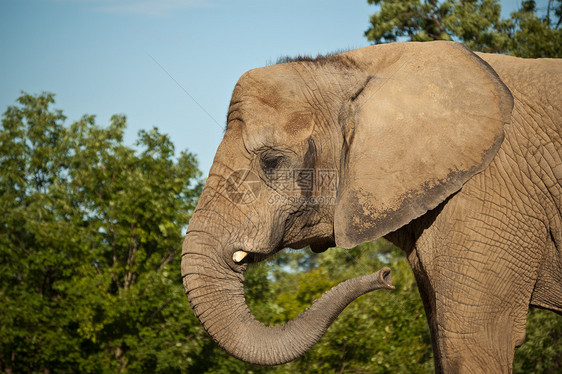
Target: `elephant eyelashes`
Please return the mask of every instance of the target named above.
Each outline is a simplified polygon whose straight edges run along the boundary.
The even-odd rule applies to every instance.
[[[279,156],[267,155],[263,157],[262,156],[261,163],[262,168],[266,173],[270,173],[273,171],[278,167],[279,167],[282,162],[283,156]]]

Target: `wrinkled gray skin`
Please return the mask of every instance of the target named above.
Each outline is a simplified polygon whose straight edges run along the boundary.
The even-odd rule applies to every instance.
[[[372,46],[319,60],[291,62],[254,70],[243,75],[234,89],[224,139],[219,147],[204,190],[189,225],[182,256],[182,273],[187,296],[198,318],[218,344],[240,360],[263,365],[281,364],[299,357],[312,346],[346,305],[358,296],[377,288],[392,289],[389,269],[346,281],[326,293],[299,317],[283,326],[267,327],[254,319],[245,304],[243,290],[243,275],[248,263],[260,261],[286,247],[299,248],[309,245],[318,253],[336,244],[347,248],[385,236],[404,250],[408,256],[422,296],[431,332],[437,372],[511,372],[514,348],[523,342],[529,304],[562,313],[562,108],[562,63],[558,60],[525,60],[499,55],[475,54],[450,41]],[[286,181],[286,170],[296,179]]]

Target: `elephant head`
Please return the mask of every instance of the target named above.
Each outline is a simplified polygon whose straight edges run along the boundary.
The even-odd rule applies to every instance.
[[[343,282],[326,293],[301,315],[285,325],[268,327],[255,320],[246,306],[243,291],[243,274],[249,263],[260,261],[286,247],[301,248],[308,245],[317,253],[335,245],[348,248],[377,238],[399,228],[433,208],[456,191],[473,175],[487,166],[502,142],[504,124],[508,122],[512,104],[510,93],[487,64],[467,49],[455,43],[437,42],[373,46],[325,58],[289,62],[249,71],[240,78],[233,91],[224,138],[218,149],[204,189],[189,225],[182,252],[182,276],[188,299],[197,316],[217,343],[231,354],[247,362],[266,365],[288,362],[303,354],[319,339],[336,316],[355,298],[376,288],[393,289],[389,269]]]

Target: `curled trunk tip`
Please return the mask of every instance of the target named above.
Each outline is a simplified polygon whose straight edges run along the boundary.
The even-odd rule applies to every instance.
[[[394,290],[395,286],[392,284],[391,269],[387,267],[385,267],[380,269],[377,273],[379,274],[379,277],[378,282],[385,288],[390,290]]]

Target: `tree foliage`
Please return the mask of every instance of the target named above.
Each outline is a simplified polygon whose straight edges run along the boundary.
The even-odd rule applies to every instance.
[[[182,234],[201,189],[194,155],[184,152],[176,159],[170,139],[156,130],[140,131],[136,150],[123,144],[123,134],[126,124],[125,116],[113,116],[107,128],[96,126],[94,116],[86,116],[67,127],[62,111],[50,109],[55,99],[49,94],[34,96],[23,94],[3,115],[0,136],[0,353],[0,369],[9,372],[72,372],[161,371],[194,361],[202,343],[192,336],[202,335],[199,323],[189,314],[180,280],[178,251],[182,238]]]
[[[558,373],[562,372],[562,318],[549,311],[538,309],[532,309],[528,312],[526,335],[525,342],[520,348],[516,349],[514,363],[514,373]]]
[[[421,41],[440,40],[452,40],[464,43],[471,49],[484,52],[503,53],[523,57],[562,57],[562,31],[560,27],[562,16],[562,0],[548,0],[548,5],[543,16],[539,16],[535,0],[525,0],[521,2],[521,7],[512,13],[508,19],[502,19],[499,0],[366,0],[380,7],[370,18],[371,27],[365,32],[366,37],[375,44],[403,40]]]

